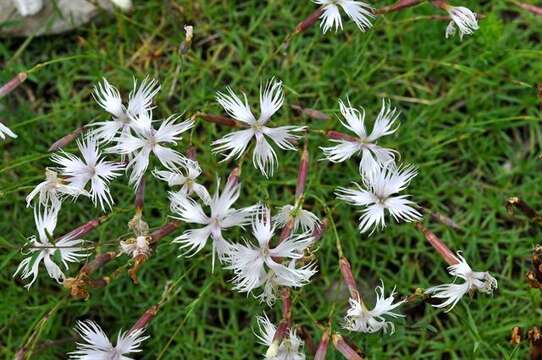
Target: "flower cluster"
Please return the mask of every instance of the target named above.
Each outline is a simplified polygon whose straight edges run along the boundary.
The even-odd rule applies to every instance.
[[[94,206],[104,211],[112,208],[115,201],[109,183],[127,173],[139,201],[145,188],[143,180],[150,167],[155,179],[166,182],[169,188],[170,217],[184,222],[185,230],[172,241],[179,246],[180,256],[194,256],[210,244],[213,271],[217,263],[232,273],[232,289],[241,293],[251,294],[269,306],[273,306],[280,288],[286,310],[291,290],[307,285],[317,272],[314,249],[322,221],[312,212],[303,208],[305,183],[308,171],[308,148],[305,140],[294,202],[279,207],[276,215],[272,216],[270,207],[260,202],[243,206],[241,192],[241,161],[223,184],[218,179],[212,196],[200,177],[204,173],[194,156],[187,156],[175,149],[184,133],[195,126],[194,118],[183,122],[175,114],[163,120],[153,120],[153,99],[161,89],[157,81],[146,79],[138,85],[136,81],[125,106],[118,90],[105,79],[95,88],[94,97],[111,118],[87,126],[89,131],[77,141],[79,156],[61,149],[51,156],[52,166],[45,169],[46,178],[26,197],[27,206],[33,206],[38,235],[30,238],[27,245],[28,255],[15,271],[31,286],[36,280],[42,262],[50,277],[61,283],[66,279],[61,264],[68,271],[69,264],[86,258],[89,253],[80,232],[73,231],[57,239],[52,236],[64,201],[88,198]],[[320,149],[331,163],[341,163],[358,156],[356,163],[361,181],[352,188],[339,186],[335,192],[337,199],[362,208],[359,224],[360,233],[383,231],[390,216],[397,222],[417,222],[423,218],[418,205],[403,193],[418,173],[415,166],[398,164],[399,152],[379,143],[398,131],[400,112],[385,100],[369,131],[365,119],[365,110],[339,100],[339,109],[343,119],[338,121],[355,136],[333,130],[326,133],[334,144]],[[241,159],[253,142],[252,163],[266,178],[272,176],[279,160],[272,143],[282,150],[296,150],[300,132],[306,130],[305,126],[290,125],[270,127],[269,122],[285,103],[282,81],[272,79],[260,88],[260,115],[255,118],[244,92],[240,98],[231,88],[217,94],[217,100],[230,118],[227,124],[242,128],[212,142],[214,152],[225,156],[224,160]],[[397,310],[406,300],[396,301],[395,287],[386,298],[383,285],[376,287],[376,304],[370,309],[357,290],[349,263],[342,271],[350,291],[349,306],[342,326],[349,331],[368,333],[378,332],[393,333],[396,326],[389,320],[403,317]],[[102,358],[129,359],[126,354],[137,352],[145,339],[144,327],[119,334],[115,347],[95,322],[77,322],[75,329],[84,341],[77,344],[77,350],[69,354],[71,359],[93,359]],[[427,289],[425,293],[444,301],[434,306],[453,308],[465,294],[476,290],[490,294],[497,286],[496,280],[486,272],[474,272],[458,253],[450,262],[449,273],[465,282],[440,285]],[[265,359],[304,360],[303,343],[291,324],[291,315],[287,313],[278,327],[265,315],[257,318],[260,331],[257,339],[269,348]],[[331,1],[316,0],[323,8],[323,29],[343,27],[337,7],[341,8],[363,29],[369,27],[373,9],[363,3],[345,0]],[[136,236],[118,243],[119,250],[113,256],[124,253],[139,261],[152,255],[152,235],[142,217],[142,208],[136,201],[136,214],[129,224]],[[155,158],[161,168],[151,168],[151,153]],[[250,237],[241,235],[250,227]],[[346,261],[340,249],[341,261]]]

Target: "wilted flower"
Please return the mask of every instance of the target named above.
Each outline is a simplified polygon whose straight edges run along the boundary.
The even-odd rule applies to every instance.
[[[79,150],[83,158],[83,160],[72,154],[61,151],[62,155],[56,154],[52,156],[51,160],[62,167],[61,172],[63,176],[66,176],[70,186],[82,192],[90,181],[90,189],[89,193],[95,206],[99,203],[101,208],[105,210],[106,206],[111,208],[113,201],[109,189],[109,182],[116,177],[121,175],[120,171],[124,168],[121,164],[105,161],[99,150],[96,138],[91,136],[83,140],[77,142]]]
[[[385,226],[385,209],[389,212],[396,221],[402,220],[407,222],[419,220],[422,216],[418,211],[414,209],[414,203],[407,199],[408,195],[392,196],[404,190],[409,184],[412,178],[416,176],[417,172],[415,168],[411,166],[400,168],[393,164],[383,168],[378,168],[374,171],[366,175],[363,179],[363,187],[356,183],[357,189],[339,187],[336,194],[337,198],[345,201],[353,205],[365,207],[361,216],[359,227],[361,233],[365,232],[374,226],[372,233],[379,227],[382,228]]]
[[[439,285],[428,289],[425,292],[435,298],[446,299],[444,302],[433,306],[440,308],[449,307],[446,311],[450,311],[460,300],[466,293],[470,292],[479,291],[491,295],[498,285],[496,279],[487,272],[474,272],[463,257],[458,251],[457,256],[458,263],[448,267],[448,271],[452,276],[465,280],[465,282],[461,284],[452,283]]]
[[[345,318],[345,328],[351,331],[367,333],[373,333],[382,330],[386,332],[394,333],[394,325],[391,321],[387,321],[386,317],[396,318],[404,316],[392,311],[396,308],[404,303],[404,301],[393,303],[395,299],[395,288],[391,293],[389,297],[384,297],[384,283],[376,288],[376,303],[373,309],[369,310],[364,303],[360,300],[352,298],[349,299],[350,307]]]
[[[210,194],[204,186],[196,182],[197,176],[198,178],[202,171],[199,165],[196,161],[188,161],[185,167],[186,172],[184,175],[181,170],[177,169],[173,171],[161,171],[157,170],[153,171],[153,175],[157,178],[166,182],[171,187],[180,186],[180,193],[189,196],[195,193],[205,204],[209,204],[211,200]]]
[[[478,23],[476,18],[476,14],[469,9],[465,7],[458,7],[448,6],[447,10],[452,20],[448,25],[445,34],[446,38],[455,35],[457,27],[459,30],[459,34],[461,41],[464,35],[470,35],[475,31],[479,29]]]
[[[220,185],[218,182],[216,191],[209,204],[210,214],[208,217],[201,206],[192,199],[182,194],[174,192],[170,192],[171,211],[176,215],[175,217],[187,223],[192,223],[204,225],[204,227],[185,231],[181,236],[178,237],[173,241],[181,244],[181,249],[186,249],[186,252],[194,254],[200,251],[206,243],[208,238],[212,236],[213,244],[213,268],[214,266],[215,252],[222,259],[231,245],[223,237],[222,231],[235,226],[244,226],[249,222],[250,216],[254,208],[250,207],[239,209],[231,208],[240,196],[240,183],[227,182],[222,192],[219,191]]]
[[[98,140],[109,141],[114,138],[117,134],[123,135],[127,133],[136,126],[134,118],[151,110],[153,97],[159,92],[160,86],[156,80],[145,78],[138,87],[135,78],[133,89],[129,95],[128,105],[124,107],[119,91],[104,78],[102,83],[95,87],[93,95],[98,104],[113,117],[110,121],[99,122],[92,124],[98,127],[93,131]]]
[[[69,184],[65,179],[58,177],[58,174],[54,171],[46,167],[45,175],[46,179],[35,187],[26,198],[27,206],[28,207],[35,196],[39,194],[39,204],[45,207],[51,206],[54,207],[60,207],[62,201],[65,196],[77,197],[79,195],[90,195],[85,191]]]
[[[370,5],[362,1],[346,0],[312,0],[323,7],[323,12],[321,16],[321,27],[324,34],[333,27],[335,30],[342,29],[342,21],[339,9],[339,5],[349,18],[353,20],[361,31],[365,31],[372,26],[371,21],[374,18],[373,9]]]
[[[272,248],[270,244],[275,228],[271,223],[270,210],[262,206],[255,211],[252,223],[253,234],[257,241],[257,246],[247,241],[245,245],[237,243],[232,245],[228,255],[229,269],[233,270],[235,274],[233,282],[237,291],[249,293],[255,289],[265,285],[273,286],[273,284],[291,287],[300,287],[306,284],[316,271],[312,263],[298,268],[295,267],[295,261],[291,262],[292,266],[283,265],[281,261],[287,261],[297,260],[303,257],[304,251],[313,241],[310,231],[300,235],[291,236]]]
[[[305,360],[305,355],[302,351],[304,343],[297,335],[295,330],[290,329],[288,336],[282,340],[278,348],[276,355],[272,357],[265,356],[266,360]],[[277,329],[275,325],[270,321],[266,314],[263,316],[258,316],[257,319],[259,329],[259,333],[254,333],[260,343],[268,347],[272,346],[274,337]]]
[[[140,347],[142,342],[149,338],[149,336],[143,336],[145,329],[139,329],[135,331],[125,332],[119,332],[116,345],[114,347],[104,332],[99,325],[92,321],[88,320],[84,321],[77,321],[75,329],[85,343],[77,343],[77,350],[68,354],[70,359],[87,360],[131,360],[132,358],[124,355],[141,351]]]
[[[139,257],[137,256],[142,256],[146,258],[151,254],[151,249],[149,241],[149,236],[140,235],[135,238],[131,238],[127,240],[120,242],[121,253],[122,252],[134,258]]]
[[[38,236],[32,236],[29,240],[28,246],[30,255],[21,262],[13,276],[21,272],[21,278],[25,280],[32,277],[30,282],[24,287],[29,288],[35,281],[39,271],[39,266],[42,260],[50,277],[60,282],[64,279],[64,275],[61,269],[53,260],[61,261],[65,268],[68,269],[68,262],[77,262],[82,258],[87,256],[82,245],[86,240],[63,237],[53,242],[52,238],[57,222],[58,208],[45,208],[42,214],[39,209],[35,208],[34,215]]]
[[[292,205],[285,205],[280,208],[278,214],[273,217],[273,220],[278,227],[282,227],[286,226],[291,219],[293,219],[293,230],[294,234],[301,227],[302,232],[313,231],[315,227],[319,222],[318,217],[311,212],[307,210],[301,208],[297,209]]]
[[[144,174],[149,164],[149,157],[152,152],[164,167],[171,169],[175,169],[178,165],[185,165],[189,160],[177,151],[167,147],[164,145],[176,145],[178,140],[181,140],[181,134],[189,129],[193,126],[194,122],[190,120],[178,123],[175,123],[180,116],[172,116],[162,122],[157,130],[152,127],[152,114],[149,112],[141,112],[136,119],[136,124],[133,129],[134,134],[129,133],[114,138],[116,145],[106,150],[111,153],[119,153],[125,155],[130,155],[131,159],[127,166],[127,170],[131,168],[130,183],[137,186]]]
[[[218,92],[217,100],[231,117],[245,124],[248,128],[230,133],[222,138],[213,142],[214,151],[220,153],[229,151],[223,162],[232,158],[238,158],[244,153],[252,138],[257,139],[253,152],[253,164],[261,171],[264,176],[272,176],[277,158],[275,151],[266,138],[271,139],[279,148],[287,150],[296,150],[292,142],[300,137],[291,132],[302,131],[304,127],[286,126],[271,128],[266,126],[272,115],[280,109],[284,101],[284,96],[282,88],[282,82],[272,79],[266,85],[264,89],[260,89],[260,117],[256,120],[248,104],[246,95],[243,94],[244,102],[235,94],[231,88],[227,88],[228,94]]]
[[[4,124],[0,122],[0,139],[4,140],[6,137],[6,135],[13,138],[17,138],[17,135],[5,125]]]
[[[361,111],[351,106],[350,101],[347,105],[339,101],[340,110],[346,122],[341,121],[342,125],[357,135],[357,138],[336,139],[332,139],[337,145],[330,147],[321,147],[327,159],[335,163],[344,161],[361,152],[362,158],[359,166],[360,172],[365,174],[374,171],[378,168],[394,162],[395,155],[395,151],[387,148],[382,147],[376,144],[377,140],[382,137],[394,133],[398,127],[394,127],[400,113],[394,108],[392,109],[389,103],[382,99],[382,107],[374,123],[372,132],[368,135],[365,124],[365,110],[361,107]]]

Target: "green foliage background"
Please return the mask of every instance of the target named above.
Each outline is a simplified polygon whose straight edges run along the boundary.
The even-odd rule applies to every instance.
[[[507,214],[503,204],[509,196],[518,195],[540,209],[540,124],[536,86],[541,80],[540,19],[515,7],[507,1],[457,2],[486,15],[478,32],[461,42],[457,38],[444,40],[445,22],[425,18],[440,13],[429,4],[377,18],[371,31],[363,34],[348,20],[342,32],[323,35],[316,26],[292,41],[286,52],[275,52],[289,31],[316,8],[310,1],[152,0],[139,1],[131,14],[100,15],[99,20],[68,34],[27,39],[3,39],[0,43],[1,83],[41,62],[71,57],[70,61],[59,61],[35,71],[21,88],[0,103],[0,118],[20,136],[16,139],[2,142],[0,218],[0,357],[10,359],[46,313],[62,302],[40,331],[40,341],[61,340],[33,355],[37,359],[57,359],[75,348],[73,326],[78,319],[95,319],[113,337],[119,329],[126,329],[149,307],[159,300],[167,280],[180,280],[180,293],[163,307],[151,325],[141,358],[156,359],[163,350],[163,359],[257,359],[264,350],[252,335],[256,316],[264,311],[277,318],[281,308],[268,309],[255,299],[231,291],[230,273],[219,268],[211,273],[209,248],[192,258],[178,258],[178,248],[166,237],[140,272],[140,284],[134,285],[125,274],[106,288],[92,292],[89,301],[65,300],[66,292],[43,273],[28,292],[20,281],[11,277],[23,257],[19,250],[34,230],[32,210],[25,207],[24,197],[42,178],[48,162],[47,146],[79,125],[107,117],[91,98],[92,85],[105,77],[127,95],[134,75],[141,80],[146,74],[158,78],[163,87],[156,100],[156,116],[166,117],[172,113],[221,112],[213,96],[228,85],[245,92],[255,107],[260,83],[275,75],[284,81],[287,103],[273,119],[274,124],[308,124],[312,168],[307,187],[307,208],[325,217],[323,203],[330,207],[348,258],[369,302],[373,302],[373,290],[381,278],[389,292],[395,284],[400,295],[450,280],[444,264],[411,224],[393,224],[371,236],[357,233],[357,210],[334,199],[334,188],[359,180],[356,160],[335,165],[322,161],[318,147],[328,143],[316,130],[339,129],[337,99],[349,97],[353,105],[366,107],[369,122],[377,115],[382,97],[388,98],[402,111],[400,130],[382,143],[401,152],[402,160],[419,166],[419,174],[408,189],[416,201],[429,208],[449,215],[466,230],[460,233],[426,219],[425,223],[454,249],[461,249],[475,270],[490,270],[500,283],[494,296],[467,297],[449,314],[421,303],[405,306],[394,336],[348,334],[337,327],[346,307],[346,297],[336,293],[340,281],[334,235],[327,231],[318,250],[319,272],[310,285],[294,293],[294,321],[309,330],[317,342],[322,332],[314,322],[325,324],[332,309],[336,328],[363,349],[368,359],[493,359],[526,358],[527,344],[515,348],[508,342],[512,326],[529,327],[540,324],[540,291],[530,290],[524,280],[531,248],[539,241],[539,231],[520,217]],[[294,152],[279,151],[280,166],[274,177],[267,180],[247,162],[243,169],[241,207],[263,200],[275,207],[292,202],[299,155]],[[115,250],[117,237],[127,234],[126,224],[133,212],[133,192],[124,176],[111,185],[116,204],[107,223],[88,236],[99,252]],[[212,124],[201,123],[179,146],[183,150],[191,143],[197,147],[206,183],[214,189],[216,176],[225,178],[234,163],[224,164],[211,152],[210,143],[229,130]],[[145,217],[154,229],[168,221],[167,187],[148,175]],[[58,235],[101,213],[86,200],[64,204],[57,229]],[[299,117],[289,108],[296,103],[334,115],[326,122]],[[195,25],[194,45],[183,61],[177,53],[185,24]],[[105,268],[104,276],[128,261],[124,256]],[[243,234],[232,231],[229,239],[240,242]],[[177,85],[169,97],[178,64]],[[330,351],[329,359],[342,358]],[[389,5],[392,1],[380,2],[374,6]],[[79,268],[72,265],[70,275]]]

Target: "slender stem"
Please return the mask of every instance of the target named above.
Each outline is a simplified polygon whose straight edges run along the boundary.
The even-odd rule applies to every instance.
[[[360,140],[357,138],[349,135],[338,131],[332,130],[330,130],[325,133],[328,138],[336,140],[343,140],[353,142],[357,142]]]
[[[312,13],[305,19],[299,23],[298,24],[295,29],[293,33],[295,35],[299,34],[305,31],[317,22],[317,20],[321,17],[324,12],[324,8],[320,7]]]
[[[173,220],[160,228],[150,233],[149,238],[150,236],[149,244],[153,244],[157,242],[164,237],[168,235],[179,228],[181,224],[181,222],[177,220]]]
[[[0,87],[0,98],[4,97],[5,96],[10,93],[24,82],[27,78],[27,74],[26,72],[23,72],[19,73],[13,78],[5,84],[4,85]]]
[[[326,328],[323,334],[316,353],[314,359],[315,360],[325,360],[326,358],[329,342],[330,329]]]
[[[459,263],[459,261],[454,253],[443,243],[441,239],[436,236],[436,235],[426,228],[420,223],[416,223],[415,225],[424,235],[429,242],[442,257],[449,265],[455,265]]]
[[[394,12],[406,9],[406,8],[414,6],[426,1],[427,0],[398,0],[395,4],[387,6],[385,6],[376,10],[375,14],[379,15],[387,13]]]
[[[135,205],[135,212],[140,215],[142,214],[144,206],[145,185],[145,179],[143,175],[138,185],[136,190]]]
[[[128,333],[132,333],[141,329],[145,328],[156,315],[159,309],[159,305],[157,304],[145,311],[145,312],[136,322],[132,327]]]
[[[510,2],[517,6],[534,14],[540,16],[542,16],[542,7],[536,6],[534,5],[521,2],[512,0]]]
[[[89,221],[83,224],[59,238],[57,241],[63,238],[79,239],[87,234],[105,222],[109,215],[104,215],[100,217]]]
[[[362,304],[362,299],[357,287],[356,281],[354,276],[352,272],[351,266],[348,260],[344,256],[339,259],[339,266],[344,280],[350,293],[350,296],[359,303]]]
[[[299,198],[300,200],[303,196],[309,172],[309,161],[308,142],[306,134],[305,136],[305,140],[303,149],[300,161],[297,180],[296,185],[295,198],[296,196],[296,204]]]
[[[86,126],[83,125],[63,137],[55,142],[49,147],[48,152],[54,152],[64,148],[72,142],[85,130]]]
[[[344,339],[341,335],[337,334],[333,334],[332,339],[334,347],[348,360],[363,360],[363,358],[353,349],[352,349],[350,345],[346,343]]]
[[[339,257],[344,257],[343,252],[342,246],[337,230],[332,214],[330,209],[326,205],[325,210],[326,208],[327,218],[328,218],[334,233],[336,241],[336,246],[338,253]]]

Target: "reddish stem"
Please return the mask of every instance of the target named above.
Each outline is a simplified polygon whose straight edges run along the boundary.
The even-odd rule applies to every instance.
[[[299,199],[303,195],[309,171],[309,161],[308,142],[306,138],[303,150],[300,161],[296,186],[296,190],[295,195],[296,199]]]
[[[159,305],[156,304],[147,310],[136,322],[132,327],[128,333],[132,333],[138,330],[145,328],[156,315],[159,309]]]
[[[332,339],[334,347],[347,359],[350,360],[363,360],[363,358],[353,349],[347,344],[342,336],[338,334],[333,334]]]
[[[76,129],[70,133],[58,140],[49,147],[48,151],[50,152],[54,152],[64,148],[65,147],[72,142],[85,130],[85,126],[81,126]]]
[[[160,228],[154,231],[150,234],[150,239],[148,243],[153,244],[157,242],[162,238],[168,235],[180,227],[181,222],[177,220],[173,220]]]
[[[28,77],[26,72],[23,72],[19,73],[13,78],[1,87],[0,88],[0,98],[4,97],[5,96],[10,93],[25,81]]]
[[[201,118],[208,122],[224,125],[232,127],[241,127],[240,123],[234,119],[225,116],[219,115],[202,114],[204,113],[198,114]]]
[[[113,259],[114,259],[117,254],[116,252],[109,252],[97,255],[94,259],[84,265],[80,271],[79,277],[84,276],[88,276],[90,275],[103,266]]]
[[[416,223],[415,225],[424,235],[429,242],[435,249],[443,258],[449,265],[455,265],[459,263],[459,261],[454,253],[444,244],[440,238],[439,238],[433,233],[426,228],[420,223]]]
[[[196,161],[197,155],[197,151],[196,147],[192,146],[190,146],[187,150],[187,158],[191,160]]]
[[[239,183],[240,176],[241,172],[241,167],[239,166],[236,166],[230,173],[227,182],[228,185],[233,186]]]
[[[143,177],[142,177],[137,187],[136,191],[135,206],[135,210],[136,214],[142,214],[144,206],[145,183],[145,178]]]
[[[326,329],[323,334],[316,353],[314,359],[315,360],[325,360],[326,358],[328,348],[329,344],[329,340],[330,330]]]
[[[322,237],[324,233],[327,228],[329,220],[327,219],[329,218],[325,218],[325,219],[321,221],[321,223],[316,226],[312,234],[313,240],[315,242],[319,241]]]
[[[426,0],[399,0],[394,4],[389,6],[385,6],[376,10],[375,14],[379,15],[392,12],[403,10],[403,9],[417,5],[425,1]]]
[[[537,6],[525,3],[514,1],[512,2],[517,6],[522,8],[536,15],[541,16],[542,16],[542,8]]]
[[[358,142],[359,140],[358,138],[345,134],[344,133],[332,130],[326,132],[326,136],[331,139],[338,140],[343,140],[353,142]]]
[[[294,31],[294,34],[298,34],[303,32],[307,30],[309,28],[316,23],[324,11],[323,7],[320,7],[311,14],[304,20],[299,23],[296,27]]]
[[[346,258],[342,256],[339,261],[339,264],[342,275],[346,285],[347,285],[351,297],[361,303],[361,296],[357,288],[357,285],[354,277],[352,271],[350,264]]]
[[[290,328],[292,323],[292,306],[291,293],[291,289],[287,287],[284,287],[281,291],[282,304],[283,320],[285,320],[288,326],[288,328]]]
[[[61,237],[62,238],[66,238],[79,239],[90,232],[103,223],[107,218],[107,214],[96,219],[91,220],[83,224],[66,234]]]
[[[318,110],[313,109],[309,108],[303,108],[302,106],[293,104],[295,105],[291,105],[291,108],[302,115],[304,115],[312,119],[324,121],[330,120],[330,116]]]
[[[433,0],[432,3],[434,6],[443,10],[447,11],[450,6],[446,1],[442,0]]]

